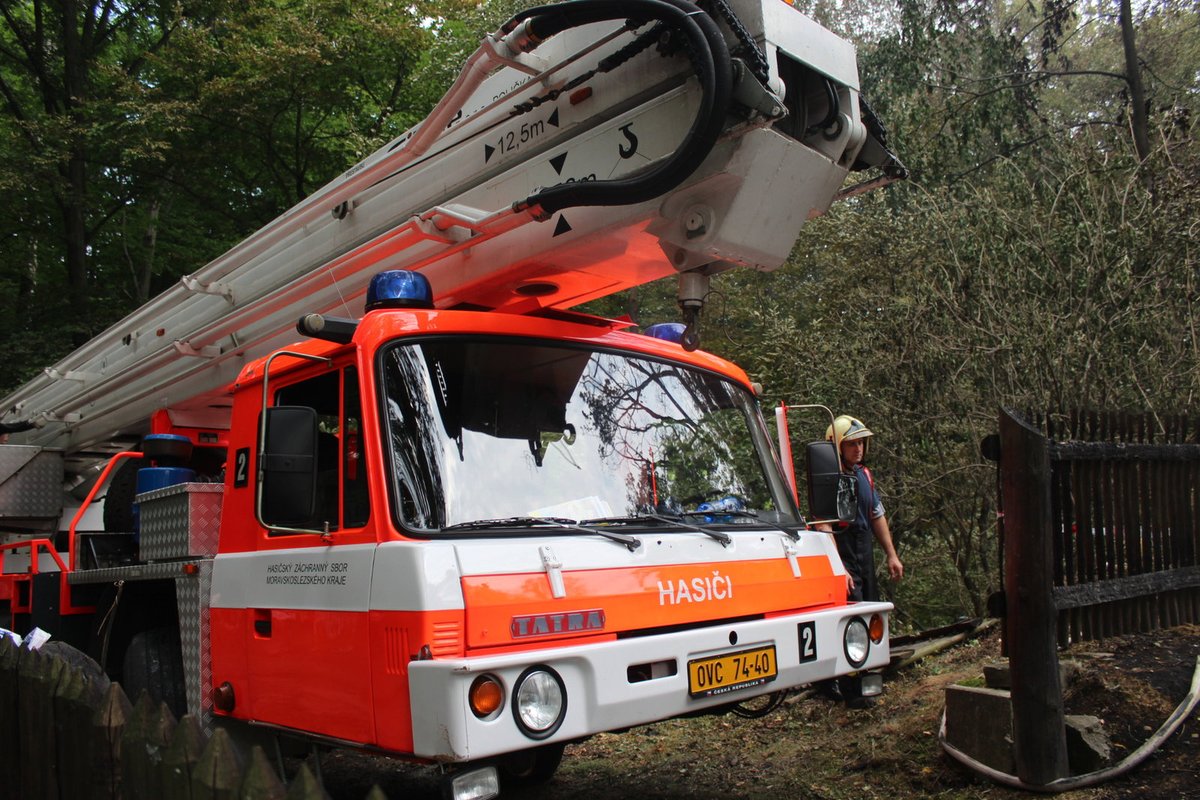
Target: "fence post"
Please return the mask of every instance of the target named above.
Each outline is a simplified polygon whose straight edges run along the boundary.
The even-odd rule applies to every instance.
[[[0,636],[0,753],[17,754],[19,746],[18,709],[18,670],[19,648],[6,636]],[[9,763],[6,768],[4,780],[0,780],[0,800],[20,800],[21,773],[23,766],[19,758],[13,763]]]
[[[46,754],[55,752],[52,714],[45,714],[45,704],[49,697],[48,686],[52,685],[49,673],[53,665],[52,660],[38,651],[21,648],[18,666],[18,720],[20,739],[16,752],[22,763],[20,796],[32,800],[57,797],[57,783],[52,771],[54,758],[47,764]]]
[[[160,765],[163,794],[164,800],[190,800],[192,792],[193,771],[203,752],[207,741],[197,718],[189,714],[185,714],[178,724]]]
[[[322,785],[308,768],[306,764],[301,764],[288,789],[287,800],[329,800],[329,796]]]
[[[287,789],[268,760],[262,747],[258,745],[253,745],[248,765],[241,786],[240,795],[243,800],[284,800],[287,796]]]
[[[55,717],[59,750],[59,782],[60,798],[84,798],[90,796],[95,777],[93,767],[92,719],[95,709],[100,706],[110,682],[98,664],[88,656],[65,643],[52,641],[43,646],[43,652],[50,651],[66,665],[66,672],[55,698]]]
[[[90,735],[92,751],[91,798],[121,798],[121,739],[124,728],[133,708],[119,683],[108,684],[100,705],[92,717]]]
[[[216,728],[198,762],[193,769],[192,790],[193,796],[214,800],[237,800],[243,773],[240,758],[228,733],[223,728]]]
[[[82,702],[85,679],[82,670],[67,665],[54,698],[54,716],[57,730],[56,745],[58,749],[57,758],[59,769],[59,789],[61,797],[77,797],[81,796],[80,781],[86,774],[87,763],[81,763],[81,724],[87,720],[86,706]]]
[[[1012,684],[1014,755],[1018,777],[1030,785],[1045,785],[1068,774],[1063,704],[1056,644],[1057,638],[1056,611],[1052,595],[1053,553],[1050,526],[1050,469],[1048,447],[1044,437],[1005,408],[1000,416],[1001,466],[1005,537],[1005,590],[1007,605],[1006,631]]]
[[[171,739],[171,735],[176,726],[176,721],[165,703],[153,701],[147,692],[143,691],[134,706],[133,712],[122,734],[122,757],[123,795],[126,800],[160,800],[163,796],[160,764]]]

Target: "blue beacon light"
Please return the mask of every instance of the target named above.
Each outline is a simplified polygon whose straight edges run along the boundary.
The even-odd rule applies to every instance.
[[[372,278],[367,291],[365,310],[369,312],[380,308],[415,308],[430,309],[434,308],[432,288],[427,278],[419,273],[407,270],[389,270],[378,273]]]
[[[683,337],[686,330],[686,325],[674,322],[667,322],[665,323],[658,323],[648,326],[643,332],[643,334],[658,339],[672,342],[677,344],[681,343]]]

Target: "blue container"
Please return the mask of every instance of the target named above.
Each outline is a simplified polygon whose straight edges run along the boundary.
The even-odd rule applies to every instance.
[[[136,484],[136,495],[164,488],[175,485],[194,481],[196,476],[195,470],[179,467],[147,467],[138,470]],[[135,539],[140,532],[140,521],[139,504],[135,502],[133,506],[133,524]]]
[[[179,467],[148,467],[138,470],[136,485],[136,493],[139,494],[164,488],[182,483],[193,482],[196,476],[195,470]]]

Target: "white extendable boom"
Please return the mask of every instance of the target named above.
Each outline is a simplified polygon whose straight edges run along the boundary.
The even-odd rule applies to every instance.
[[[151,413],[164,407],[197,425],[222,427],[231,383],[245,363],[297,338],[295,321],[310,311],[357,318],[369,278],[382,269],[417,268],[430,278],[438,307],[466,305],[522,313],[546,307],[565,308],[678,271],[716,272],[736,266],[772,270],[785,260],[805,219],[825,211],[872,136],[860,115],[854,49],[780,0],[728,0],[744,31],[716,22],[734,55],[732,102],[721,110],[721,133],[686,178],[658,194],[615,205],[577,205],[547,210],[536,199],[545,187],[637,180],[672,159],[710,98],[684,48],[630,47],[654,22],[631,29],[620,20],[571,26],[537,46],[524,25],[489,36],[428,120],[376,152],[310,197],[0,401],[4,422],[28,421],[37,427],[12,437],[12,441],[81,451],[145,431]],[[755,54],[766,82],[755,79],[747,53]]]

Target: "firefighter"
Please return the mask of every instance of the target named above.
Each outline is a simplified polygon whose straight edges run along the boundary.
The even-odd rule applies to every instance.
[[[884,509],[871,473],[863,463],[872,433],[859,419],[846,415],[836,418],[826,432],[826,440],[835,442],[839,448],[843,472],[855,475],[857,494],[857,512],[854,521],[846,528],[835,532],[834,539],[847,573],[848,600],[857,601],[878,601],[879,596],[874,563],[874,543],[878,542],[885,555],[889,575],[892,580],[901,580],[905,568],[896,553]],[[850,708],[869,708],[875,699],[861,695],[861,679],[856,676],[845,676],[818,687],[823,694],[837,700],[844,700]],[[817,526],[829,531],[828,526]]]
[[[843,471],[855,476],[857,484],[857,515],[848,528],[838,532],[835,538],[840,555],[853,583],[849,589],[849,599],[857,601],[875,601],[880,599],[875,575],[873,545],[877,541],[885,555],[888,572],[891,579],[898,582],[903,576],[904,568],[895,550],[883,505],[876,490],[873,476],[864,462],[872,432],[859,420],[846,414],[838,417],[827,430],[825,439],[839,443]]]

